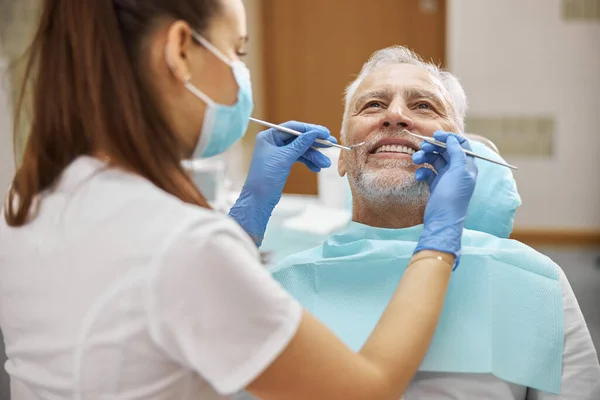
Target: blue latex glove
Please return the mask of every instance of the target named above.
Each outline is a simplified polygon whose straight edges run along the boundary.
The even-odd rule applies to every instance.
[[[417,164],[427,163],[433,166],[438,174],[427,168],[418,168],[415,176],[418,181],[426,181],[430,189],[430,196],[426,206],[424,217],[424,230],[418,242],[415,253],[422,250],[434,250],[449,253],[455,256],[454,269],[458,266],[461,248],[461,241],[468,205],[474,190],[477,176],[477,168],[473,157],[467,156],[461,148],[471,150],[471,146],[466,138],[454,134],[442,132],[435,132],[434,139],[447,143],[447,150],[425,142],[420,150],[413,155],[413,161]]]
[[[317,172],[332,165],[328,157],[310,147],[328,147],[314,142],[317,138],[324,139],[337,143],[336,139],[330,135],[329,130],[322,126],[293,121],[289,121],[281,125],[302,133],[299,137],[273,129],[266,130],[258,134],[254,151],[247,178],[240,196],[228,214],[253,238],[258,247],[261,244],[268,221],[275,206],[280,200],[284,186],[294,163],[298,161],[307,166],[311,171]]]

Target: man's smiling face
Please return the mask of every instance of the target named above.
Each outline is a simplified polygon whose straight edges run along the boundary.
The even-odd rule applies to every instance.
[[[375,200],[386,200],[380,197],[402,197],[406,200],[416,200],[426,202],[428,192],[424,183],[415,182],[414,174],[417,167],[412,161],[412,154],[420,148],[421,141],[401,131],[405,129],[424,136],[431,136],[438,130],[457,132],[456,126],[450,117],[454,113],[442,84],[423,67],[410,64],[392,64],[376,69],[362,80],[350,100],[345,122],[343,139],[346,144],[350,145],[366,141],[366,144],[351,152],[343,152],[338,167],[341,175],[348,173],[354,196],[358,195]]]

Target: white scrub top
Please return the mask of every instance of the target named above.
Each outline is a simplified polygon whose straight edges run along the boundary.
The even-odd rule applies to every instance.
[[[9,228],[2,216],[0,220],[0,326],[4,334],[8,359],[5,366],[11,377],[12,400],[33,399],[221,399],[242,389],[263,371],[287,345],[295,333],[303,310],[270,276],[260,263],[255,245],[234,221],[212,211],[184,203],[137,176],[106,167],[101,161],[90,157],[80,157],[67,168],[56,187],[43,195],[37,215],[32,222],[20,228]]]

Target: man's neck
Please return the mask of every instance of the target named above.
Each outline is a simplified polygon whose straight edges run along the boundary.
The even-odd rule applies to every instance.
[[[380,228],[399,229],[418,225],[423,223],[425,204],[405,204],[395,203],[375,204],[371,203],[367,204],[359,198],[353,198],[353,221],[366,225]]]

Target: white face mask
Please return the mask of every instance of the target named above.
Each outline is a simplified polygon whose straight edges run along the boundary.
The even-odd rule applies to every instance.
[[[232,68],[232,72],[239,87],[237,101],[234,105],[229,106],[216,103],[189,81],[185,82],[185,87],[193,94],[206,103],[203,124],[198,142],[191,158],[204,158],[213,156],[223,153],[245,135],[249,122],[249,118],[252,114],[254,106],[253,104],[250,72],[244,63],[240,61],[231,61],[213,45],[200,35],[193,31],[193,37],[208,50]]]

